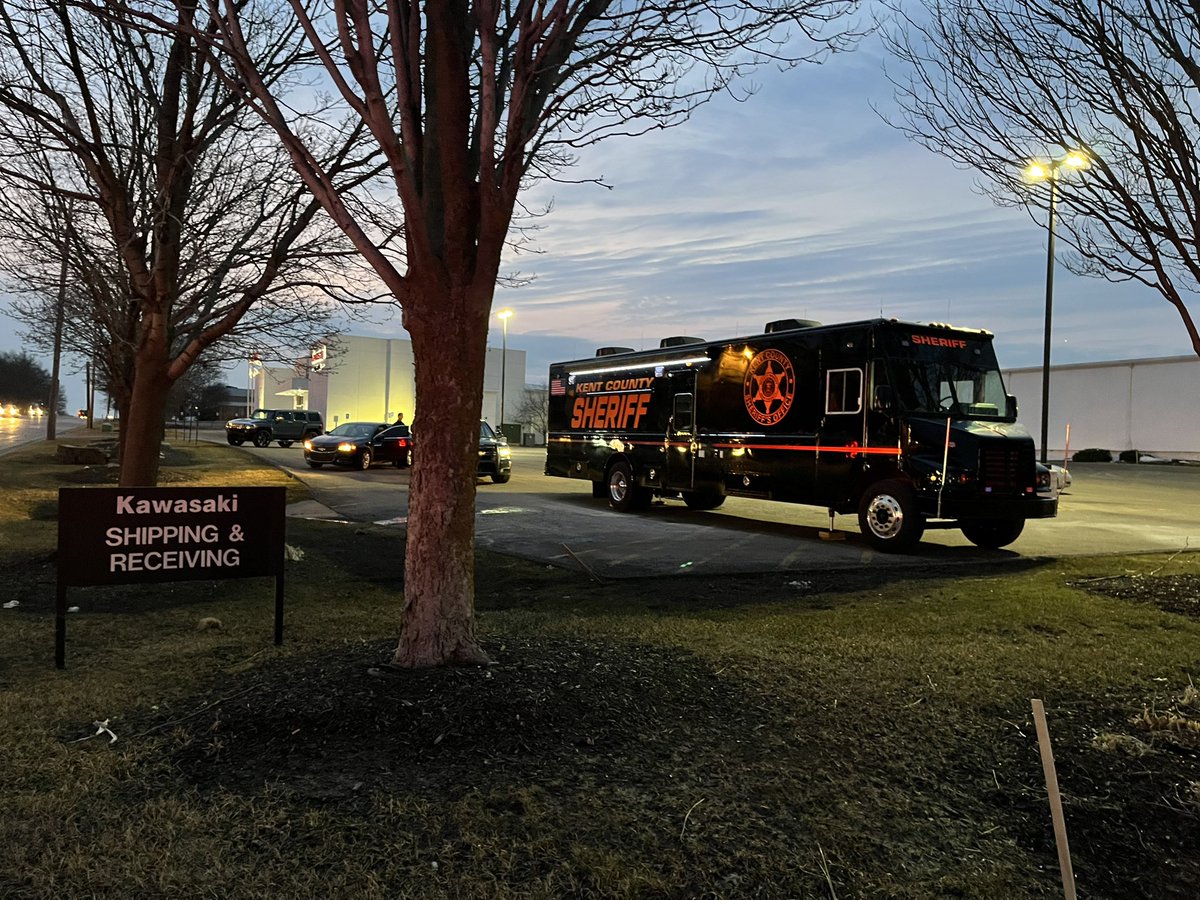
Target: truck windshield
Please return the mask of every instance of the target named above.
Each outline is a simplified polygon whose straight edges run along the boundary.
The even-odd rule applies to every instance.
[[[1005,418],[1007,399],[1000,371],[991,360],[983,359],[970,360],[935,349],[913,347],[913,357],[888,359],[891,384],[901,407],[908,412],[981,418]]]

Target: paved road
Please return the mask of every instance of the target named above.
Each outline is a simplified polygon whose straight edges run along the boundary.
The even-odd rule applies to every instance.
[[[47,426],[45,418],[18,417],[20,418],[0,417],[0,456],[20,446],[45,439]],[[75,417],[59,416],[56,425],[57,437],[62,438],[82,425]]]
[[[1029,522],[1021,539],[1002,551],[984,551],[971,545],[957,530],[931,530],[915,553],[901,556],[876,553],[861,540],[854,517],[838,517],[836,525],[841,541],[822,538],[830,523],[822,509],[732,497],[716,512],[694,512],[676,500],[659,503],[642,514],[619,514],[591,496],[589,483],[543,476],[544,450],[514,447],[514,475],[506,486],[480,481],[477,492],[477,545],[552,564],[588,568],[605,577],[685,573],[708,574],[749,571],[794,571],[861,566],[919,566],[968,563],[972,561],[1175,550],[1200,546],[1200,468],[1092,464],[1075,466],[1075,483],[1062,499],[1058,519]],[[286,468],[309,485],[320,504],[311,506],[312,514],[372,522],[401,523],[407,513],[408,472],[377,466],[369,472],[306,468],[299,448],[245,449]]]

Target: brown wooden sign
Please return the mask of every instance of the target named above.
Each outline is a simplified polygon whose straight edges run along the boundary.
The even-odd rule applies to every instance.
[[[59,495],[57,628],[56,633],[56,663],[60,669],[65,663],[66,587],[272,576],[276,578],[276,643],[282,643],[282,595],[285,529],[285,487],[157,488],[60,488]]]

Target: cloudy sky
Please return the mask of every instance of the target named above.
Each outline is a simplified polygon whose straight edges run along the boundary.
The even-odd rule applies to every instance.
[[[1021,210],[997,208],[974,190],[972,174],[912,143],[883,122],[872,108],[890,109],[892,89],[883,75],[883,52],[875,41],[840,56],[821,66],[758,74],[759,92],[747,102],[714,101],[683,126],[637,138],[616,140],[584,152],[572,178],[602,178],[611,189],[588,184],[542,186],[527,202],[532,207],[553,198],[554,208],[535,237],[538,252],[512,257],[508,267],[534,279],[529,286],[498,291],[495,308],[512,307],[508,346],[526,350],[530,383],[545,383],[549,362],[591,355],[597,346],[653,347],[662,337],[683,334],[715,339],[759,332],[769,320],[792,317],[837,323],[882,315],[921,321],[940,321],[993,330],[1001,363],[1005,368],[1041,365],[1047,233]],[[1059,266],[1055,275],[1054,362],[1063,363],[1186,354],[1192,352],[1175,312],[1159,295],[1143,287],[1078,278]],[[404,337],[394,320],[374,328],[356,324],[352,332]],[[18,348],[11,320],[0,319],[0,350]],[[68,403],[82,405],[82,380],[67,380]],[[494,321],[493,347],[501,343],[499,323]]]

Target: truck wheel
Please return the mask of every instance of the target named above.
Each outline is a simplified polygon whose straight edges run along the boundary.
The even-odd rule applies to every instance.
[[[503,484],[509,482],[511,475],[511,470],[499,471],[491,476],[492,483]]]
[[[261,448],[267,447],[271,442],[271,433],[266,430],[261,430],[256,432],[253,438],[254,445]]]
[[[725,496],[714,491],[690,491],[683,493],[683,499],[689,508],[695,510],[712,510],[721,506],[725,500]]]
[[[964,520],[959,523],[964,536],[975,545],[989,549],[995,549],[1006,546],[1016,540],[1022,532],[1025,523],[1023,519],[1001,519],[997,520]]]
[[[618,460],[610,469],[607,481],[609,501],[611,507],[617,511],[626,512],[645,508],[649,505],[650,491],[635,483],[629,463]]]
[[[280,440],[276,443],[282,448],[289,448],[294,442],[290,440]]]
[[[359,458],[359,467],[364,471],[370,468],[372,461],[372,455],[370,449],[364,449]]]
[[[917,508],[915,495],[910,485],[900,480],[886,480],[870,486],[864,493],[859,504],[859,522],[861,531],[871,546],[885,552],[904,552],[912,549],[919,542],[924,530],[924,520]]]

